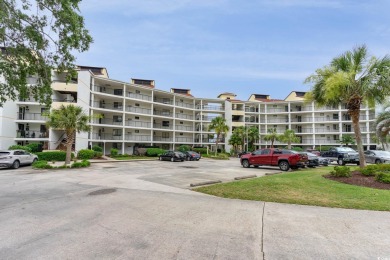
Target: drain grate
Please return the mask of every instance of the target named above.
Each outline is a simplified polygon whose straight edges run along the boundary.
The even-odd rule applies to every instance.
[[[94,191],[89,193],[88,195],[92,196],[97,195],[102,195],[111,193],[116,192],[116,189],[114,188],[110,188],[112,189],[102,189]]]
[[[198,168],[200,167],[190,166],[179,166],[183,168],[194,169]]]

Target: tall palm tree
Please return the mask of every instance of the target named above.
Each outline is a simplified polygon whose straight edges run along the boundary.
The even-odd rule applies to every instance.
[[[388,137],[390,130],[390,103],[386,103],[383,108],[383,111],[378,114],[375,123],[375,129],[377,141],[381,143],[383,148],[383,149],[388,148]]]
[[[278,133],[277,132],[275,128],[271,128],[267,130],[268,134],[264,136],[264,140],[267,141],[271,141],[271,148],[273,148],[274,142],[280,138]]]
[[[254,144],[259,138],[259,129],[257,127],[253,127],[253,126],[248,129],[247,128],[248,140],[248,150],[254,150]]]
[[[229,141],[229,144],[233,146],[234,153],[235,152],[237,152],[237,148],[240,144],[241,145],[242,140],[240,136],[238,134],[236,130],[238,129],[235,129],[230,137],[228,143]]]
[[[312,83],[312,89],[305,96],[308,101],[314,101],[320,106],[335,106],[341,104],[345,104],[353,124],[360,161],[360,167],[366,166],[360,128],[359,124],[360,108],[362,104],[367,103],[371,108],[377,103],[382,104],[390,93],[390,57],[388,56],[381,58],[370,57],[367,52],[367,48],[363,45],[355,48],[333,59],[329,65],[317,70],[314,74],[308,77],[304,83]]]
[[[226,123],[226,119],[220,116],[213,118],[208,128],[209,132],[210,131],[214,130],[217,136],[216,141],[216,148],[215,155],[217,155],[218,144],[220,139],[221,137],[222,139],[222,134],[226,134],[229,130],[229,126]]]
[[[290,151],[291,147],[291,143],[296,143],[300,141],[300,138],[295,135],[295,131],[291,129],[286,129],[284,133],[283,134],[279,136],[279,138],[282,142],[286,142],[288,144],[288,148]]]
[[[86,115],[81,107],[72,105],[68,105],[66,106],[62,105],[59,109],[53,109],[48,116],[48,120],[46,124],[51,128],[62,130],[64,130],[66,134],[66,148],[67,146],[66,154],[66,158],[65,163],[69,164],[71,160],[71,153],[72,145],[74,141],[75,137],[75,133],[86,132],[90,131],[90,127],[88,123],[91,117]]]

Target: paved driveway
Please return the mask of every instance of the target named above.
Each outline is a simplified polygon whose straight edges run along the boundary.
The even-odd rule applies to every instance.
[[[228,161],[172,162],[130,162],[95,164],[91,168],[78,170],[36,171],[27,166],[17,170],[0,170],[0,255],[2,259],[226,259],[264,259],[377,259],[390,257],[390,213],[338,209],[223,199],[197,193],[186,188],[193,182],[219,179],[225,181],[236,177],[253,174],[262,175],[276,170],[266,169],[244,169],[239,166],[238,159]]]

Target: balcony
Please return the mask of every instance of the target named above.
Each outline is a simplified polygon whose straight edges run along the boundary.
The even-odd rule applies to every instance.
[[[299,118],[300,117],[296,118],[292,118],[291,121],[291,122],[295,123],[306,122],[313,122],[313,118],[309,117]]]
[[[300,129],[298,128],[294,131],[297,133],[313,133],[313,128],[304,128]]]
[[[32,96],[28,96],[30,97],[23,98],[19,98],[18,102],[33,103],[40,103]]]
[[[169,111],[165,111],[155,110],[153,111],[153,115],[168,117],[173,117],[173,113]]]
[[[63,104],[63,106],[67,106],[67,105],[71,104],[75,105],[77,102],[76,100],[60,99],[53,99],[52,102],[53,102],[52,104],[52,108],[55,109],[59,109]]]
[[[153,141],[157,141],[168,142],[172,142],[173,140],[174,139],[170,137],[154,136],[153,137]]]
[[[148,95],[141,94],[128,92],[127,95],[128,98],[136,99],[139,100],[152,101],[152,97]]]
[[[151,136],[149,135],[125,135],[125,140],[128,141],[129,141],[146,142],[151,141]]]
[[[173,105],[173,100],[172,100],[169,98],[154,98],[154,102],[155,102],[168,105]]]
[[[288,110],[287,112],[285,108],[268,108],[266,111],[266,113],[277,113],[286,112],[287,114]]]
[[[77,91],[78,85],[77,87],[77,82],[73,81],[67,82],[69,83],[62,81],[53,81],[52,85],[52,89],[56,91],[63,92],[77,92]]]
[[[125,121],[125,126],[135,127],[146,128],[151,128],[151,122],[141,121]]]
[[[154,123],[153,126],[153,128],[162,129],[166,129],[170,130],[174,128],[170,125],[164,125],[160,123]]]
[[[176,106],[187,108],[189,108],[193,109],[194,107],[195,106],[191,103],[181,102],[176,102]]]
[[[315,122],[330,122],[334,121],[332,122],[337,121],[337,122],[339,121],[339,117],[332,117],[328,116],[326,117],[315,117]]]
[[[35,121],[46,121],[47,119],[47,117],[42,115],[41,113],[18,113],[17,121],[18,120]]]
[[[99,140],[123,140],[122,135],[115,135],[111,133],[92,133],[92,139]]]
[[[328,128],[316,128],[315,131],[317,133],[339,133],[339,129],[338,128],[334,129]]]
[[[183,142],[187,143],[191,143],[193,142],[193,138],[185,137],[176,137],[175,140],[176,142],[185,143]]]
[[[193,119],[193,115],[184,114],[178,113],[176,114],[176,118],[185,119],[193,120],[191,119]]]
[[[175,128],[176,130],[187,131],[193,131],[193,127],[191,126],[176,125]]]
[[[289,121],[289,119],[287,118],[283,118],[285,119],[269,119],[268,118],[267,123],[288,123]]]
[[[94,91],[97,92],[105,94],[113,95],[123,97],[123,88],[115,89],[110,88],[103,86],[96,86],[95,84],[94,89]]]
[[[151,109],[137,107],[127,106],[126,108],[126,112],[129,112],[142,114],[146,114],[150,115],[152,111]]]
[[[17,130],[16,133],[16,138],[30,139],[38,138],[36,139],[41,138],[39,139],[49,138],[49,136],[48,132],[34,131],[21,130]]]
[[[203,117],[198,116],[197,115],[196,120],[207,121],[213,121],[211,120],[215,118],[218,116],[201,116]]]
[[[197,104],[196,109],[206,110],[213,111],[224,111],[224,107],[222,106],[212,106],[206,105],[202,106],[198,105]]]
[[[99,119],[94,119],[93,122],[94,124],[107,125],[117,125],[121,126],[123,125],[123,121],[120,119],[115,119],[115,120],[112,118],[101,118]]]
[[[258,108],[250,107],[245,107],[245,112],[254,113],[258,112]]]
[[[108,109],[112,110],[123,111],[123,107],[122,102],[107,103],[104,101],[96,101],[95,103],[94,101],[94,106],[92,107],[97,108]]]

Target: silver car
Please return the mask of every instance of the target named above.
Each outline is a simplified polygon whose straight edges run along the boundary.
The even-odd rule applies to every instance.
[[[15,169],[19,168],[20,165],[30,165],[35,162],[38,161],[38,156],[36,155],[23,150],[8,150],[6,151],[0,151],[0,167],[6,167]]]
[[[386,151],[376,150],[368,150],[364,152],[366,162],[371,163],[379,164],[380,163],[390,163],[390,152]]]

